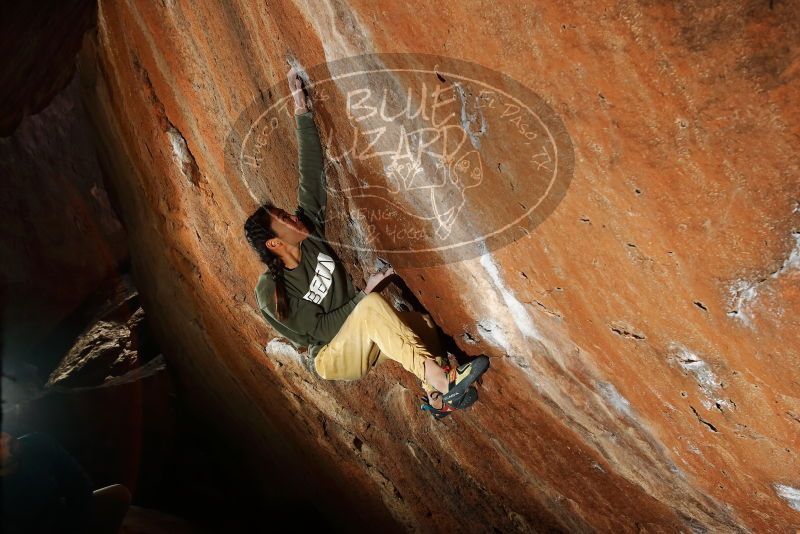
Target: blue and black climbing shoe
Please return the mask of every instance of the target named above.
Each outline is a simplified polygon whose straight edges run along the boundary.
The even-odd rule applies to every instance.
[[[434,418],[438,420],[447,416],[454,411],[467,408],[473,404],[478,400],[478,392],[474,386],[470,386],[465,393],[458,400],[458,402],[450,404],[442,401],[442,406],[439,410],[430,404],[430,396],[441,396],[440,392],[433,392],[427,397],[421,397],[423,403],[420,409],[430,412]]]
[[[450,369],[448,377],[450,383],[448,392],[444,394],[443,398],[444,404],[453,406],[457,409],[461,404],[463,399],[470,387],[489,367],[489,357],[481,355],[460,366]]]

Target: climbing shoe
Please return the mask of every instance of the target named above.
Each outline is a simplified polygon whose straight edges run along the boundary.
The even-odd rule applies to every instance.
[[[450,382],[448,392],[443,395],[444,404],[453,406],[458,408],[470,387],[489,367],[489,357],[481,355],[460,366],[450,369],[448,376]]]
[[[474,386],[470,386],[464,394],[459,398],[457,402],[450,404],[442,401],[442,408],[438,409],[432,406],[430,402],[430,397],[420,397],[423,402],[420,409],[430,412],[435,419],[439,420],[449,415],[454,411],[467,408],[473,404],[478,400],[478,392]],[[442,395],[438,392],[433,392],[432,395]]]

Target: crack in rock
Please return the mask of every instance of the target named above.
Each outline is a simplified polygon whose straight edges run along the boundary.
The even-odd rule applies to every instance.
[[[609,327],[614,333],[623,337],[638,340],[644,340],[647,338],[643,333],[635,331],[632,327],[621,323],[612,323]]]
[[[718,392],[722,387],[722,383],[715,374],[707,362],[706,362],[698,355],[679,343],[672,343],[670,347],[674,354],[669,359],[671,363],[676,363],[685,371],[693,376],[698,386],[706,398],[702,400],[703,405],[706,409],[711,410],[715,407],[721,412],[726,408],[730,409],[732,404],[734,408],[736,404],[719,396]]]
[[[700,422],[705,425],[712,431],[716,433],[718,433],[719,432],[715,426],[711,423],[707,421],[702,418],[694,407],[690,405],[691,410]]]

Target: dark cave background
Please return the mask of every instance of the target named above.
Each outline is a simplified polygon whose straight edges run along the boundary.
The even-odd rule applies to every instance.
[[[147,311],[142,309],[131,269],[125,229],[107,195],[94,130],[81,103],[81,89],[75,63],[84,33],[95,25],[97,5],[93,1],[69,1],[4,3],[0,39],[4,53],[0,69],[0,202],[4,208],[0,234],[3,268],[0,272],[3,430],[17,436],[30,432],[45,432],[54,438],[81,463],[97,488],[114,483],[124,483],[133,493],[133,503],[122,532],[220,532],[265,530],[271,518],[292,514],[300,525],[331,528],[308,502],[260,502],[228,442],[216,432],[216,426],[182,402],[183,387],[171,373],[147,323]],[[62,380],[48,381],[58,367]]]

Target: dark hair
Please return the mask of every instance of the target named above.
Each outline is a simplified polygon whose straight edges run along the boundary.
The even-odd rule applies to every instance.
[[[284,279],[284,265],[282,259],[268,250],[265,241],[277,237],[271,226],[271,215],[269,210],[275,206],[268,202],[261,206],[245,221],[244,229],[247,240],[251,247],[255,250],[262,262],[268,266],[269,273],[275,283],[275,306],[277,319],[283,321],[289,313],[288,301]]]

